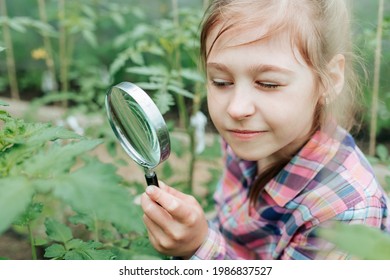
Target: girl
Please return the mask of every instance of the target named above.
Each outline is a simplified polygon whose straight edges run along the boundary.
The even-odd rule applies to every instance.
[[[208,223],[201,208],[194,198],[161,183],[161,189],[149,185],[142,197],[142,208],[151,243],[159,251],[165,254],[194,259],[342,259],[350,257],[318,237],[315,229],[332,221],[367,225],[385,230],[388,226],[387,199],[377,182],[369,164],[348,132],[354,124],[358,91],[351,50],[347,9],[343,0],[215,0],[211,5],[204,20],[201,35],[201,52],[207,76],[208,105],[211,118],[223,140],[226,167],[215,195],[217,217]]]

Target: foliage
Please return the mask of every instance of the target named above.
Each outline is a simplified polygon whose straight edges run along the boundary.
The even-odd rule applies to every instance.
[[[51,258],[76,259],[102,259],[119,258],[112,252],[128,249],[133,246],[132,240],[137,240],[146,234],[141,218],[140,207],[133,203],[134,198],[129,189],[124,187],[125,183],[116,173],[116,167],[111,164],[104,164],[88,153],[101,144],[102,140],[93,140],[87,139],[63,128],[40,123],[27,123],[22,120],[12,118],[5,110],[0,110],[0,120],[2,124],[0,134],[0,234],[13,224],[26,227],[33,232],[31,227],[36,225],[45,213],[49,212],[53,202],[71,207],[72,211],[60,218],[67,223],[71,222],[84,225],[94,239],[84,241],[74,238],[68,226],[51,219],[45,221],[47,240],[39,243],[51,245],[46,250],[45,257]],[[122,247],[118,244],[116,239],[128,238],[129,242]],[[150,258],[157,258],[158,254],[149,250]],[[36,240],[43,238],[33,237],[31,241],[33,248]]]
[[[319,231],[319,235],[332,242],[341,249],[348,252],[361,259],[374,260],[390,260],[390,234],[382,232],[378,229],[359,224],[353,225],[338,223],[331,228],[321,228]]]

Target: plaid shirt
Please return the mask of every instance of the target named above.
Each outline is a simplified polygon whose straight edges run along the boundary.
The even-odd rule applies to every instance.
[[[346,253],[336,250],[332,245],[315,236],[314,229],[328,221],[335,220],[353,224],[364,224],[385,230],[389,227],[387,213],[388,200],[375,178],[371,166],[355,143],[351,135],[338,126],[330,135],[323,131],[317,131],[297,154],[265,187],[259,198],[255,208],[249,202],[248,193],[257,173],[257,163],[239,159],[227,145],[225,152],[226,168],[214,196],[217,213],[215,220],[209,222],[209,230],[207,238],[191,259],[343,259],[352,257]]]

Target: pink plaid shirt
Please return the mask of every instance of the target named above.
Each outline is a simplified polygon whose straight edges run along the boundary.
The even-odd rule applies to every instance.
[[[389,227],[389,219],[387,215],[388,199],[376,180],[370,165],[354,141],[351,135],[338,126],[330,135],[322,131],[317,131],[313,136],[281,172],[266,185],[255,208],[249,203],[248,193],[257,173],[256,162],[245,161],[238,158],[227,145],[225,150],[226,168],[214,197],[216,204],[217,215],[213,221],[209,221],[209,230],[207,238],[191,259],[343,259],[351,257],[347,253],[336,250],[333,246],[316,236],[315,229],[330,220],[354,224],[363,224],[385,230]]]

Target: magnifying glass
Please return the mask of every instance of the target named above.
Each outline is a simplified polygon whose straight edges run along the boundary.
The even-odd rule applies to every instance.
[[[138,164],[144,168],[146,181],[148,185],[154,185],[158,186],[158,180],[154,168],[163,161],[167,159],[170,153],[170,140],[168,130],[162,115],[153,101],[141,88],[129,82],[123,82],[110,88],[106,95],[105,103],[109,121],[112,128],[121,145],[129,156]]]

